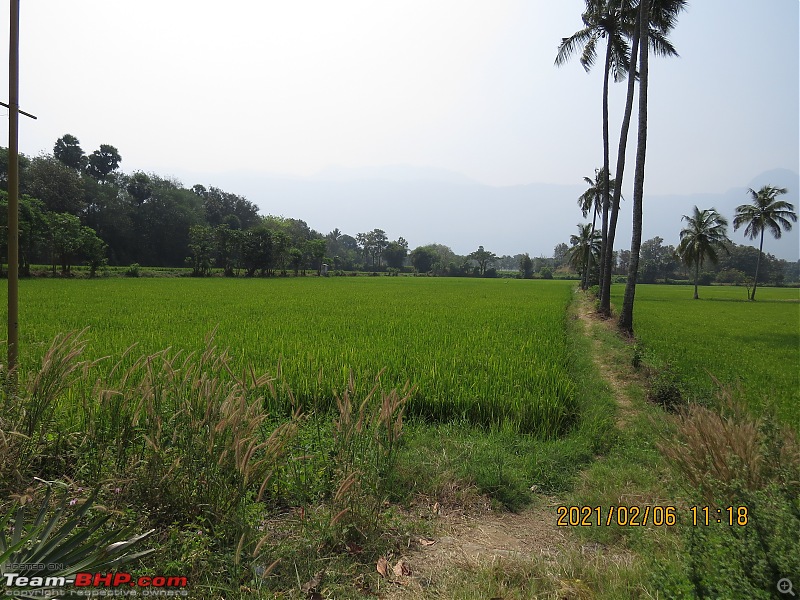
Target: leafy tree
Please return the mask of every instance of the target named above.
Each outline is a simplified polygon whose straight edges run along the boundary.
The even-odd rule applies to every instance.
[[[418,273],[427,273],[430,271],[437,256],[431,248],[426,246],[422,246],[414,249],[410,254],[411,263]]]
[[[477,250],[469,254],[468,257],[478,263],[480,277],[483,277],[486,273],[487,267],[493,263],[498,257],[492,252],[485,250],[481,244]]]
[[[620,250],[618,253],[617,269],[613,272],[619,275],[627,274],[629,268],[630,260],[630,250]]]
[[[273,254],[273,235],[271,231],[262,225],[257,226],[242,232],[241,253],[241,258],[245,271],[246,275],[252,277],[259,270],[263,275],[268,271],[272,264]]]
[[[137,171],[130,176],[126,178],[125,187],[126,190],[134,200],[136,205],[140,205],[147,201],[153,194],[153,184],[150,177],[145,172]]]
[[[725,243],[729,241],[727,237],[727,220],[718,213],[714,208],[701,210],[695,205],[693,216],[683,215],[682,220],[687,221],[687,227],[681,230],[679,243],[676,252],[683,262],[688,267],[694,266],[694,299],[698,299],[698,279],[701,266],[707,257],[713,264],[718,262],[717,249],[725,249]]]
[[[206,222],[214,227],[224,223],[229,215],[235,215],[239,223],[237,228],[246,229],[256,225],[259,219],[258,214],[258,207],[241,196],[226,192],[213,186],[207,189],[201,185],[194,185],[192,191],[202,199]]]
[[[8,191],[8,149],[0,146],[0,190]],[[25,155],[20,153],[18,157],[18,162],[20,186],[20,194],[29,192],[24,185],[28,178],[28,170],[31,160]]]
[[[99,238],[94,230],[84,225],[81,230],[80,248],[82,253],[85,257],[90,270],[90,277],[95,277],[98,268],[107,264],[107,255],[108,246],[103,240]]]
[[[751,199],[751,203],[738,206],[733,222],[735,230],[744,225],[745,229],[744,234],[751,239],[760,238],[758,258],[750,300],[755,300],[760,262],[763,251],[764,231],[768,230],[775,239],[780,239],[783,230],[790,231],[792,226],[792,222],[797,222],[797,215],[794,211],[794,205],[776,198],[787,193],[787,188],[777,188],[767,184],[759,190],[748,189]]]
[[[554,247],[553,260],[553,266],[557,268],[566,263],[568,259],[569,250],[569,246],[564,242],[558,244]]]
[[[384,230],[379,229],[375,229],[367,233],[357,235],[357,240],[361,235],[359,243],[365,254],[371,258],[372,269],[376,269],[376,262],[380,268],[382,255],[388,244],[388,239]]]
[[[154,188],[152,195],[144,204],[132,208],[131,215],[137,246],[132,252],[129,259],[141,264],[165,266],[178,266],[186,263],[187,253],[192,254],[190,247],[190,229],[193,225],[204,225],[202,200],[190,191],[182,187],[179,182],[161,178],[150,178]]]
[[[768,283],[772,275],[778,268],[778,260],[772,255],[768,253],[760,253],[758,248],[746,245],[738,245],[732,242],[729,246],[729,254],[721,255],[718,265],[718,271],[733,270],[737,270],[743,272],[748,275],[748,284],[752,281],[756,270],[756,266],[759,265],[758,282],[763,284]]]
[[[530,279],[533,275],[533,262],[528,253],[526,253],[520,256],[519,263],[519,268],[520,276],[524,279]]]
[[[189,228],[189,242],[188,247],[191,254],[187,259],[187,263],[192,267],[192,276],[201,277],[211,275],[211,270],[212,258],[215,246],[214,230],[211,227],[203,225],[194,225]]]
[[[48,213],[46,217],[48,232],[48,239],[52,257],[51,262],[53,275],[55,274],[57,262],[61,264],[61,272],[64,276],[70,273],[72,263],[82,244],[83,231],[79,218],[68,213]]]
[[[303,251],[296,247],[290,247],[287,254],[289,263],[294,271],[294,275],[297,276],[299,275],[300,268],[303,262]]]
[[[33,159],[30,164],[24,186],[20,189],[20,193],[24,193],[42,201],[48,211],[59,213],[69,213],[78,216],[82,209],[84,195],[81,179],[77,173],[53,157],[40,156]]]
[[[638,279],[644,283],[655,283],[657,279],[661,278],[666,279],[672,274],[676,266],[675,252],[675,248],[670,245],[663,245],[664,239],[658,236],[646,241],[641,244],[638,277]]]
[[[74,136],[70,134],[66,134],[56,141],[53,152],[54,157],[66,166],[78,172],[83,171],[87,164],[87,158],[84,152],[80,146],[79,140]]]
[[[319,276],[321,274],[322,265],[324,261],[327,247],[327,241],[323,238],[316,238],[305,241],[304,252],[312,268],[316,271]]]
[[[235,269],[238,264],[241,250],[242,238],[241,231],[230,228],[228,224],[224,223],[214,228],[214,234],[216,250],[216,264],[223,269],[223,273],[225,277],[233,277],[235,273]]]
[[[408,242],[403,238],[401,237],[396,241],[389,242],[383,252],[383,256],[386,260],[387,265],[392,268],[401,269],[408,254]]]
[[[42,202],[23,194],[19,199],[19,275],[24,276],[30,276],[30,266],[34,256],[36,256],[41,246],[45,244],[48,238],[48,229],[45,210]],[[8,209],[8,199],[7,192],[0,190],[0,226],[3,230],[7,227]],[[7,256],[7,236],[0,236],[0,244],[3,256]]]
[[[89,155],[86,166],[86,173],[101,182],[105,183],[109,175],[119,168],[119,163],[123,160],[116,147],[106,144],[101,144],[100,148]]]

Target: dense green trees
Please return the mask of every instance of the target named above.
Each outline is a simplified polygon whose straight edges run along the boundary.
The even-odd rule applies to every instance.
[[[528,253],[522,254],[519,259],[519,269],[520,277],[524,279],[528,279],[533,276],[534,268],[533,260],[530,257]]]
[[[419,273],[426,273],[430,272],[436,258],[436,254],[429,247],[422,246],[413,250],[410,254],[411,263]]]
[[[86,173],[101,182],[106,183],[113,172],[117,170],[122,159],[116,148],[107,144],[101,144],[100,148],[92,152],[87,158]]]
[[[81,171],[87,166],[87,159],[78,139],[74,136],[70,134],[66,134],[56,141],[53,152],[54,157],[66,166],[76,171]]]
[[[84,262],[94,271],[106,262],[111,265],[191,266],[194,275],[207,275],[216,266],[228,277],[244,271],[247,275],[284,273],[290,266],[304,272],[308,269],[318,271],[328,255],[327,240],[301,220],[260,216],[256,205],[244,198],[217,188],[198,185],[186,189],[179,181],[140,171],[127,175],[119,171],[122,156],[114,146],[104,144],[87,156],[74,135],[66,134],[56,141],[52,155],[44,155],[31,159],[20,156],[21,184],[21,274],[30,274],[31,263],[61,264],[62,273],[68,274],[74,261]],[[340,253],[346,255],[356,248],[355,239],[340,233],[336,235]],[[7,187],[7,151],[0,148],[0,189]],[[372,255],[379,265],[383,246],[379,245]],[[362,267],[360,261],[350,261],[349,268]]]
[[[469,254],[468,257],[473,260],[478,264],[479,272],[480,276],[485,276],[488,268],[498,257],[492,252],[485,250],[483,246],[479,246],[477,250]]]

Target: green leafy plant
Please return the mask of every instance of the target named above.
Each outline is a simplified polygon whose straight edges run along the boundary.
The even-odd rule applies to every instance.
[[[31,578],[42,577],[42,588],[12,590],[12,597],[20,598],[39,597],[40,589],[55,589],[64,586],[61,579],[82,571],[110,570],[149,554],[154,550],[133,552],[133,548],[152,534],[154,530],[132,536],[130,528],[115,529],[104,527],[111,517],[110,513],[94,516],[88,514],[97,497],[98,489],[70,515],[70,506],[78,503],[68,500],[66,492],[57,509],[50,511],[50,501],[53,494],[53,487],[49,486],[39,509],[32,519],[28,520],[28,506],[24,504],[10,509],[0,521],[0,576],[5,580],[7,574],[17,572],[13,565],[24,564],[28,567],[22,575]],[[31,595],[34,590],[38,596]]]

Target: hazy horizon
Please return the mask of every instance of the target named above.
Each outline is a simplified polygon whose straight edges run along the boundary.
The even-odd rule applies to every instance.
[[[30,156],[51,152],[56,140],[68,132],[78,138],[87,154],[106,143],[120,150],[123,172],[145,171],[222,188],[257,203],[263,211],[303,219],[314,225],[331,200],[324,194],[296,205],[250,183],[249,179],[295,180],[348,179],[354,170],[391,178],[409,170],[432,173],[441,185],[490,186],[504,194],[518,185],[580,186],[602,163],[601,116],[602,60],[587,74],[575,59],[559,69],[553,65],[559,41],[582,27],[583,1],[506,0],[466,3],[450,0],[380,3],[358,0],[264,3],[173,0],[84,0],[80,3],[40,0],[20,5],[20,106],[39,118],[20,120],[20,150]],[[786,169],[797,173],[800,162],[800,6],[796,0],[775,0],[759,4],[707,0],[689,3],[670,36],[681,57],[651,60],[645,199],[725,194],[767,171]],[[537,199],[537,213],[523,212],[530,228],[529,252],[551,252],[541,246],[552,236],[567,241],[581,217],[574,198]],[[475,222],[457,220],[452,245],[481,225],[484,236],[469,245],[500,246],[523,238],[513,233],[522,217],[487,220],[478,207],[450,208],[451,212],[478,214]],[[418,222],[391,224],[395,208],[374,198],[367,219],[355,214],[352,222],[425,243],[429,234]],[[615,160],[626,85],[618,82],[610,90],[611,154]],[[645,207],[645,232],[655,226],[677,233],[684,208],[677,208],[666,223]],[[623,193],[630,199],[636,127],[631,132]],[[428,209],[439,216],[448,206],[431,206],[440,200],[427,196]],[[621,225],[618,244],[628,246],[630,234]],[[0,60],[0,78],[7,78],[7,62]],[[0,145],[7,146],[7,132],[1,131]],[[446,228],[440,243],[449,243]]]

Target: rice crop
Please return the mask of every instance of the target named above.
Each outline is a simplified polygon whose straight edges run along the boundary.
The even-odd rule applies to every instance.
[[[800,307],[800,289],[764,288],[756,302],[747,302],[744,288],[722,286],[702,287],[700,300],[692,300],[692,286],[639,285],[636,290],[635,334],[650,354],[663,364],[670,364],[679,374],[691,392],[701,397],[710,397],[715,386],[712,376],[724,384],[739,387],[753,410],[773,409],[782,421],[800,430]],[[612,297],[618,308],[621,304],[623,286],[613,286]]]
[[[414,386],[408,412],[435,422],[463,419],[481,425],[503,424],[550,439],[564,433],[577,419],[578,403],[571,371],[572,357],[565,333],[566,309],[573,285],[568,282],[546,281],[410,278],[307,278],[273,279],[170,279],[24,280],[20,287],[20,346],[23,370],[35,366],[57,333],[88,328],[86,358],[118,357],[134,343],[133,357],[167,348],[189,352],[203,350],[205,337],[213,330],[217,346],[228,348],[236,366],[274,374],[292,391],[291,398],[308,409],[332,406],[336,392],[345,390],[351,370],[356,381],[370,382],[379,373],[383,386]],[[290,398],[286,390],[269,410],[288,410]]]

